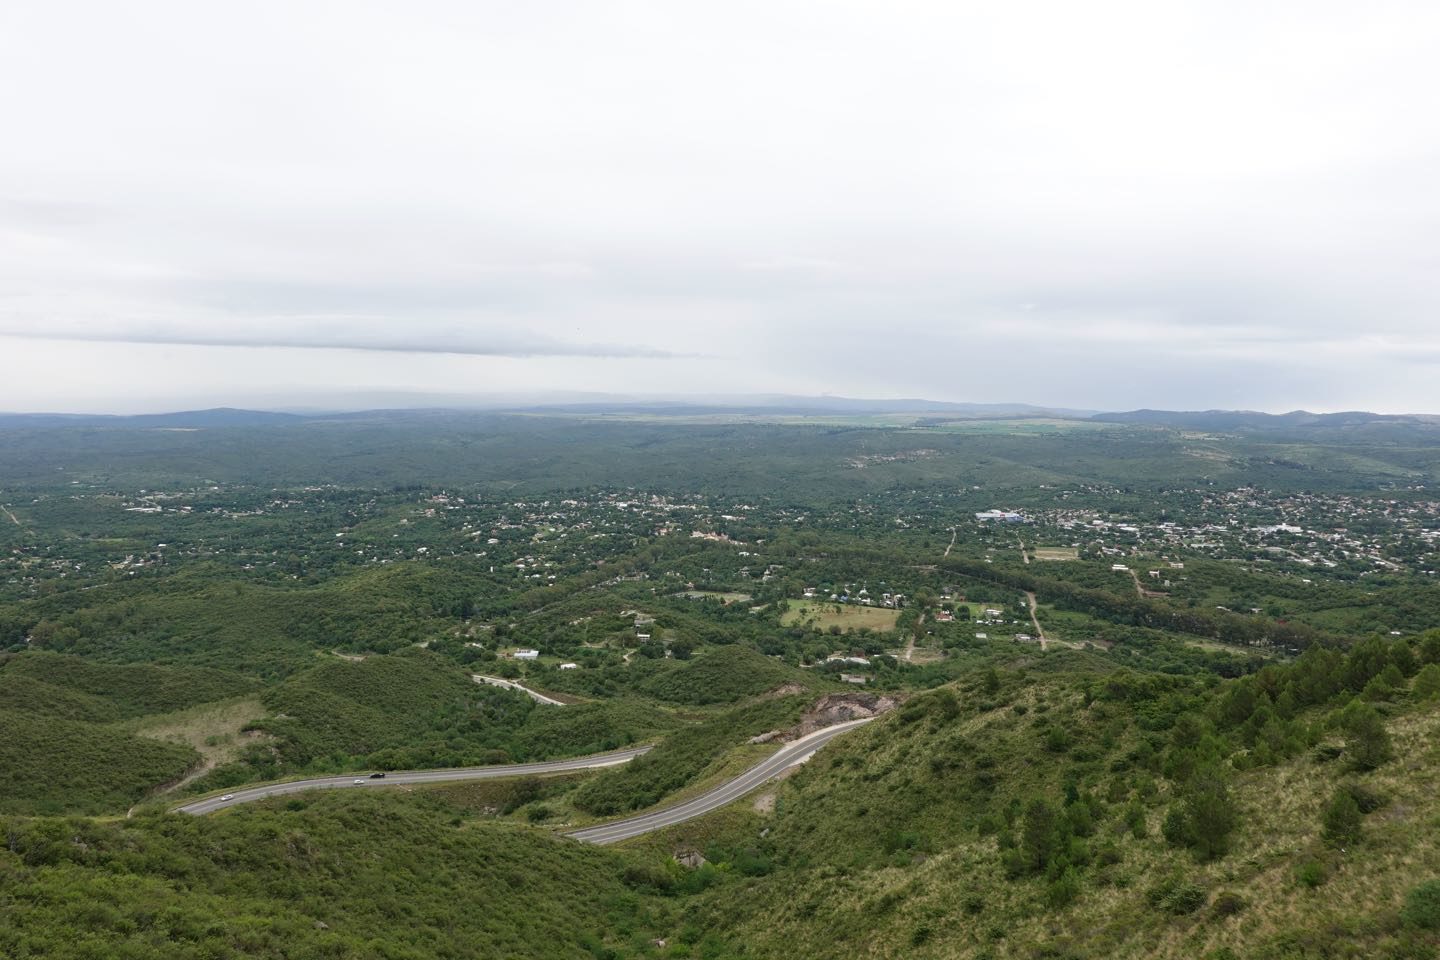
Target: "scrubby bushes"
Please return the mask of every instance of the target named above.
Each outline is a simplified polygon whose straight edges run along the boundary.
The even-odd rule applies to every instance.
[[[1427,930],[1440,930],[1440,879],[1425,882],[1415,887],[1407,894],[1402,914],[1403,921],[1409,926]]]
[[[37,651],[0,659],[0,701],[9,709],[43,716],[99,722],[174,711],[258,690],[259,682],[238,674],[203,667],[100,663],[77,657]]]
[[[716,648],[679,666],[656,675],[642,685],[643,692],[665,701],[695,705],[728,703],[759,694],[786,684],[798,684],[808,690],[814,683],[811,675],[766,656],[745,645],[735,644]]]
[[[629,956],[625,935],[662,936],[668,928],[649,880],[670,883],[667,873],[636,865],[624,854],[585,845],[557,842],[540,831],[485,824],[457,831],[445,811],[414,803],[397,791],[329,791],[297,810],[256,806],[213,819],[163,816],[108,823],[78,819],[0,820],[0,956],[57,958],[246,957],[267,960],[296,957],[498,957],[531,958]]]
[[[1345,786],[1336,790],[1322,813],[1322,838],[1327,845],[1340,848],[1352,845],[1359,841],[1361,833],[1362,813],[1354,795]]]
[[[1224,855],[1229,847],[1231,835],[1237,826],[1238,814],[1223,771],[1217,767],[1209,767],[1192,775],[1183,787],[1180,803],[1171,809],[1164,822],[1164,835],[1171,844],[1190,848],[1200,860],[1212,860]]]
[[[137,737],[97,725],[0,711],[0,813],[122,812],[158,785],[180,778],[200,757],[188,746]]]

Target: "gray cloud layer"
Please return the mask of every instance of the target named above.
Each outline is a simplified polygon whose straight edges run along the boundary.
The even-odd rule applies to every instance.
[[[162,406],[327,389],[754,391],[1033,401],[1057,406],[1440,409],[1433,373],[1440,351],[1440,117],[1428,101],[1440,78],[1431,45],[1440,21],[1435,4],[1165,0],[958,2],[579,3],[255,3],[232,9],[162,0],[132,6],[57,0],[0,9],[0,112],[11,148],[0,153],[0,348],[8,361],[0,408],[70,408],[115,402],[143,382]]]
[[[348,350],[517,358],[546,357],[640,358],[653,359],[675,358],[677,354],[645,347],[558,341],[524,336],[508,337],[487,332],[474,333],[461,330],[419,330],[415,334],[361,319],[357,322],[329,321],[318,324],[303,319],[286,332],[279,329],[218,330],[177,328],[168,330],[133,326],[113,330],[44,328],[25,330],[0,328],[0,336],[36,340],[188,346]]]

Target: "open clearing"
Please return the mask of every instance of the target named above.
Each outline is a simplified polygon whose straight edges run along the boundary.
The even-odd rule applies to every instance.
[[[899,614],[895,609],[872,607],[855,604],[839,604],[828,602],[806,601],[792,601],[790,609],[782,616],[782,624],[789,626],[812,622],[816,628],[824,630],[837,625],[843,632],[865,628],[877,631],[894,630]]]
[[[692,599],[701,599],[707,597],[717,598],[727,605],[732,603],[751,600],[752,596],[748,593],[705,590],[696,590],[694,591],[686,591],[677,595]]]
[[[185,779],[192,779],[222,764],[237,758],[243,747],[252,742],[258,735],[241,732],[245,725],[266,715],[266,709],[258,699],[246,698],[204,704],[178,712],[147,717],[125,726],[137,735],[164,741],[188,744],[202,755],[202,766]]]
[[[1046,547],[1038,546],[1034,548],[1033,555],[1037,561],[1071,561],[1079,559],[1078,548],[1070,547]]]
[[[944,651],[932,646],[916,645],[917,646],[889,650],[885,651],[900,660],[921,665],[934,663],[942,661],[945,657]]]

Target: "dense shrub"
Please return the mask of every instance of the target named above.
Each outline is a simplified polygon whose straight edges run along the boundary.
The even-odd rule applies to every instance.
[[[5,787],[0,792],[0,812],[37,814],[67,811],[88,813],[121,812],[144,797],[156,786],[179,778],[200,759],[189,746],[137,737],[97,725],[0,711],[0,772]]]
[[[1343,786],[1336,790],[1322,814],[1322,837],[1327,845],[1338,848],[1352,845],[1360,841],[1361,831],[1362,813],[1353,793]]]
[[[1414,887],[1407,895],[1401,917],[1407,925],[1428,930],[1440,930],[1440,880],[1431,880]]]

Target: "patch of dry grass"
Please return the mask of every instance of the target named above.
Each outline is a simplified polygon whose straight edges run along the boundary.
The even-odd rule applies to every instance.
[[[1033,551],[1034,560],[1047,561],[1072,561],[1080,559],[1078,549],[1073,547],[1036,547]]]
[[[810,622],[818,629],[825,630],[832,626],[838,626],[843,632],[865,628],[880,632],[893,630],[899,615],[897,610],[880,607],[869,607],[856,604],[840,604],[816,601],[791,601],[790,607],[782,618],[782,624],[789,626]]]
[[[244,747],[262,735],[255,733],[246,733],[242,730],[247,724],[264,716],[267,711],[257,698],[240,698],[201,705],[172,713],[146,717],[123,725],[126,730],[140,736],[163,741],[188,744],[201,754],[203,763],[185,779],[192,780],[218,766],[236,759]]]

